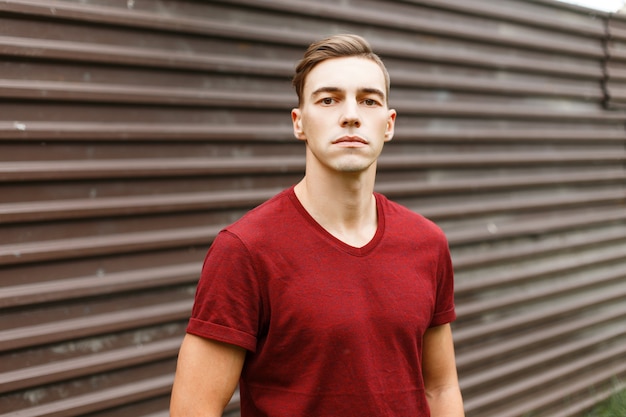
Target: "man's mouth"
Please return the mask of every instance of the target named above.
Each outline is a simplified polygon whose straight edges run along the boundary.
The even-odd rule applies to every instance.
[[[340,138],[339,138],[333,142],[333,144],[337,144],[345,146],[358,146],[367,145],[368,143],[366,140],[358,136],[344,136]]]

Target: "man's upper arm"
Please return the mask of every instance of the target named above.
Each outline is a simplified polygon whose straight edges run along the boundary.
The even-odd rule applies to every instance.
[[[429,328],[424,335],[422,364],[425,389],[433,417],[442,416],[463,416],[463,404],[458,382],[452,334],[450,324],[446,324]]]
[[[230,400],[237,386],[243,365],[246,353],[244,349],[237,346],[202,338],[188,333],[183,340],[179,354],[176,374],[172,391],[170,413],[172,417],[214,416],[219,417]]]
[[[424,336],[423,349],[423,372],[426,389],[434,389],[438,386],[447,384],[450,382],[457,383],[457,376],[452,335],[449,323],[444,325],[432,327],[427,330]]]

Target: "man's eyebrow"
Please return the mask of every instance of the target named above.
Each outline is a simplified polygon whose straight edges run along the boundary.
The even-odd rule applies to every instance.
[[[345,92],[345,90],[341,88],[337,87],[329,86],[324,86],[326,87],[321,87],[312,92],[310,96],[315,96],[322,93],[332,93]],[[385,94],[382,90],[375,88],[367,87],[359,88],[358,92],[361,93],[378,95],[381,99],[385,99]]]
[[[358,90],[360,91],[358,92],[364,93],[378,95],[381,99],[385,99],[385,93],[379,89],[375,88],[363,88]]]
[[[311,93],[311,97],[322,93],[334,93],[341,92],[345,91],[345,90],[338,87],[326,86],[325,87],[321,87],[317,89]]]

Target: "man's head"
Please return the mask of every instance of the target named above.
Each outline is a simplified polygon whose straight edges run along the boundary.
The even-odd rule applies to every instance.
[[[307,51],[297,70],[294,82],[299,98],[299,107],[292,109],[291,113],[295,137],[307,143],[307,173],[326,171],[349,173],[375,173],[376,161],[382,150],[384,143],[393,139],[396,111],[388,108],[389,77],[380,59],[373,53],[365,40],[355,35],[338,35],[313,44]]]
[[[376,63],[382,71],[386,82],[385,100],[388,101],[389,90],[390,86],[390,79],[386,68],[381,59],[375,54],[367,41],[358,35],[348,34],[342,34],[329,37],[311,44],[305,53],[303,58],[296,67],[296,73],[292,81],[298,97],[298,102],[300,106],[304,101],[303,93],[305,84],[308,75],[313,68],[320,63],[329,59],[345,57],[358,57],[368,59]]]

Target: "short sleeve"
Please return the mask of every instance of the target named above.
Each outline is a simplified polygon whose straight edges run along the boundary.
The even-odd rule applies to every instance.
[[[246,247],[237,236],[227,231],[222,231],[217,236],[207,253],[196,292],[192,313],[186,332],[202,337],[236,345],[253,352],[256,350],[257,338],[262,307],[257,275],[252,257]]]
[[[437,266],[437,285],[435,311],[430,327],[432,327],[452,322],[456,319],[456,314],[454,300],[454,276],[452,263],[449,249],[447,241],[441,232],[443,237],[440,243],[439,254],[439,260]]]

